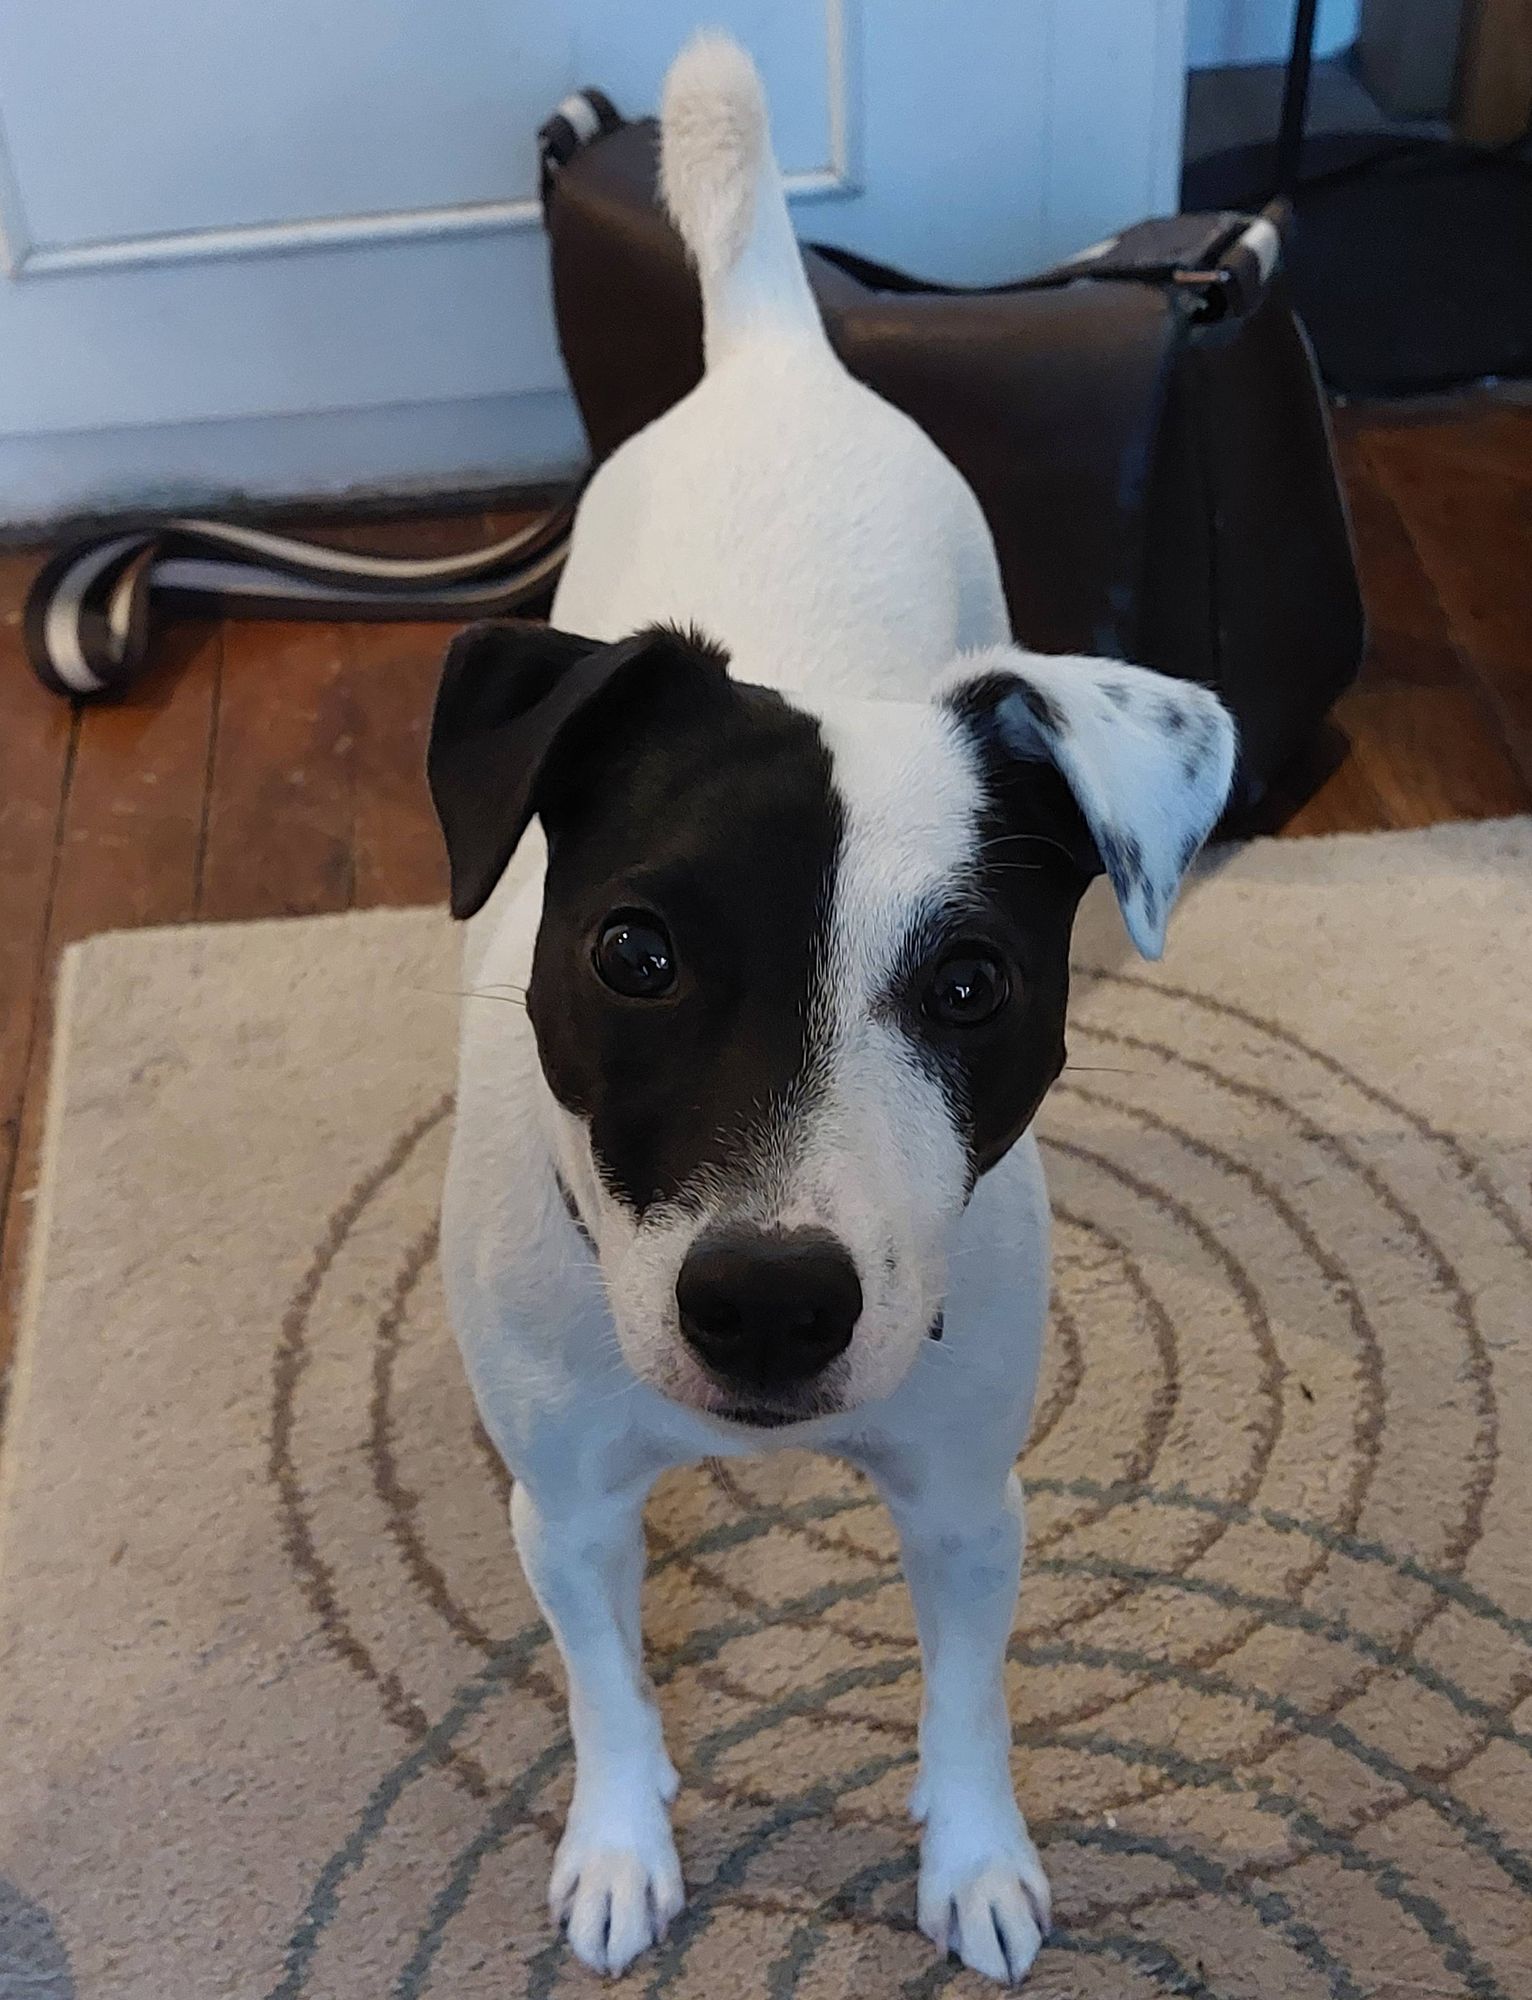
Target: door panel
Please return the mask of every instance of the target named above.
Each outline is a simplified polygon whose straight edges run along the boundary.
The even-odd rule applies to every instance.
[[[1013,275],[1174,200],[1186,0],[687,0],[191,0],[0,0],[0,224],[11,275],[0,281],[0,521],[48,490],[46,438],[71,434],[59,457],[58,508],[131,498],[134,436],[141,436],[144,498],[165,488],[156,436],[167,427],[222,426],[217,439],[159,453],[165,468],[228,462],[227,491],[335,488],[352,476],[387,485],[389,412],[397,411],[399,481],[453,477],[420,443],[437,408],[442,439],[485,438],[458,468],[463,479],[534,477],[577,455],[577,432],[548,416],[562,386],[536,201],[535,129],[568,89],[597,82],[633,114],[653,107],[666,63],[699,18],[733,29],[755,52],[772,98],[774,132],[802,231],[960,281]],[[111,434],[112,479],[90,491],[88,433]],[[369,413],[367,448],[348,475],[345,413]],[[518,449],[517,400],[537,410]]]
[[[159,238],[195,231],[230,232],[340,218],[369,219],[477,207],[526,210],[490,221],[534,221],[537,174],[534,132],[560,97],[582,81],[598,82],[623,103],[652,105],[669,53],[690,25],[682,8],[633,8],[631,1],[463,0],[432,6],[425,0],[248,0],[220,7],[198,0],[55,0],[45,15],[32,0],[0,4],[0,100],[22,235],[54,270],[62,253],[100,244],[154,258]],[[786,168],[820,169],[829,156],[827,60],[836,11],[821,0],[782,0],[777,6],[721,5],[712,11],[750,39],[777,108],[777,136]],[[666,12],[683,17],[669,36],[655,19]]]

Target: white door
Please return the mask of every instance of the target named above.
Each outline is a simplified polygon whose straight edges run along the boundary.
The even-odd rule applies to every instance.
[[[1175,206],[1187,0],[666,0],[0,0],[0,524],[104,505],[216,503],[233,497],[504,482],[566,473],[583,449],[554,340],[536,195],[535,128],[570,88],[597,83],[630,115],[651,109],[668,58],[699,21],[729,27],[752,48],[765,76],[800,229],[939,276],[972,281],[1017,274],[1146,214]]]

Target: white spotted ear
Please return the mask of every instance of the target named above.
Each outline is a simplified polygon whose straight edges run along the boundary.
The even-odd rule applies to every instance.
[[[1118,662],[1082,656],[1043,656],[1001,647],[965,657],[947,680],[942,698],[958,715],[982,723],[991,749],[1018,760],[1050,763],[1060,772],[1079,806],[1134,943],[1145,958],[1158,959],[1164,948],[1166,925],[1184,874],[1224,809],[1235,768],[1236,732],[1232,718],[1217,697],[1198,685]]]

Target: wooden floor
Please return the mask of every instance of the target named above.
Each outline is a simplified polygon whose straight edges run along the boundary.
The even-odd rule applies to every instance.
[[[75,711],[36,686],[22,658],[19,610],[36,556],[0,553],[0,1367],[9,1354],[31,1205],[47,1071],[50,991],[64,944],[102,929],[203,919],[226,920],[430,901],[443,893],[444,874],[422,776],[425,729],[445,633],[439,626],[186,625],[166,637],[161,668],[124,705]],[[1281,802],[1284,835],[1399,827],[1532,810],[1532,410],[1485,403],[1424,417],[1342,415],[1339,432],[1373,630],[1365,674]],[[457,515],[370,525],[331,537],[374,548],[434,552],[486,541],[514,518]]]

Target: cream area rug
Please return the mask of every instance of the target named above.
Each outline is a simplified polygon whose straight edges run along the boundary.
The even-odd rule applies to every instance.
[[[1071,1061],[1043,1119],[1058,1225],[1057,1303],[1042,1397],[1025,1463],[1032,1539],[1010,1665],[1017,1780],[1054,1881],[1059,1925],[1030,1979],[1038,1999],[1529,2000],[1532,1977],[1532,820],[1394,836],[1257,845],[1212,865],[1186,897],[1163,968],[1141,968],[1095,920],[1081,937]],[[4,1439],[0,1653],[0,1994],[7,2000],[544,2000],[596,1990],[547,1927],[543,1886],[572,1776],[558,1664],[510,1548],[503,1477],[483,1446],[442,1314],[434,1256],[455,1036],[456,938],[434,911],[99,938],[68,959],[32,1301]],[[989,1990],[935,1955],[913,1927],[915,1841],[904,1817],[919,1701],[915,1638],[888,1524],[866,1489],[837,1467],[794,1455],[669,1478],[651,1506],[650,1645],[674,1758],[690,1910],[625,1989],[648,2000],[931,2000]]]

